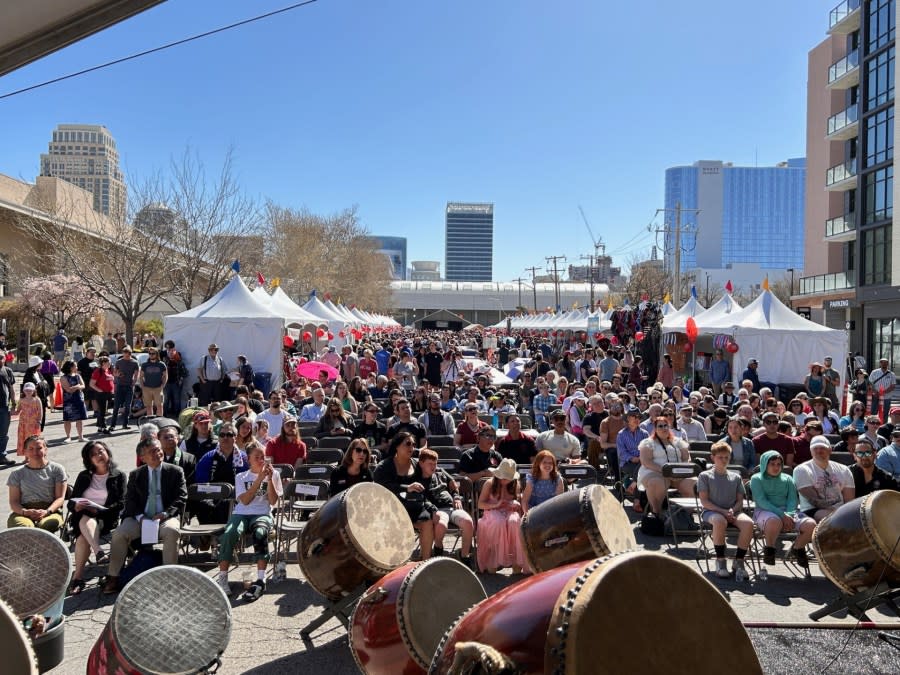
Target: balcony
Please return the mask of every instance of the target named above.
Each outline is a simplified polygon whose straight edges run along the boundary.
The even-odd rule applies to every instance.
[[[833,191],[844,191],[855,188],[856,184],[856,158],[835,166],[827,170],[826,175],[826,190]]]
[[[859,51],[857,49],[835,63],[829,68],[827,88],[834,90],[841,90],[856,86],[859,82]]]
[[[829,118],[827,122],[826,140],[831,141],[841,141],[850,139],[858,135],[858,106],[855,104]]]
[[[852,277],[852,271],[849,276],[845,271],[836,273],[826,274],[800,278],[799,282],[800,286],[799,291],[799,295],[808,295],[828,293],[851,289],[855,287],[855,281]]]
[[[855,213],[851,212],[826,221],[825,226],[825,240],[829,242],[838,242],[851,241],[856,238],[855,217]]]
[[[844,35],[849,34],[859,29],[861,12],[860,7],[861,3],[860,0],[845,0],[829,12],[829,34],[839,34]]]

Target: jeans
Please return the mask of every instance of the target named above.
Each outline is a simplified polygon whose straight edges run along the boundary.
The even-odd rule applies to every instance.
[[[165,416],[176,420],[183,407],[182,395],[183,383],[178,383],[170,381],[165,385],[164,396],[164,412]]]
[[[110,426],[115,426],[118,420],[119,410],[124,406],[124,426],[128,425],[130,418],[134,392],[134,387],[130,384],[126,385],[116,384],[114,402]]]
[[[5,456],[9,439],[9,430],[11,417],[8,405],[0,405],[0,460]]]
[[[871,414],[875,415],[879,415],[879,405],[882,404],[883,414],[881,417],[882,421],[887,421],[889,418],[889,413],[892,402],[892,394],[886,394],[882,400],[877,393],[872,393]]]

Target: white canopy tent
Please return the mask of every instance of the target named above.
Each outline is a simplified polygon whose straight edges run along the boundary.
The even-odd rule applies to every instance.
[[[742,310],[707,320],[702,315],[697,318],[698,329],[704,334],[730,334],[739,347],[739,354],[735,354],[735,362],[745,364],[751,358],[757,358],[759,363],[758,370],[760,381],[801,383],[809,371],[809,364],[814,361],[821,361],[826,355],[832,355],[838,363],[848,351],[848,337],[846,331],[834,330],[808,320],[788,308],[768,290],[764,290],[755,300]],[[734,367],[736,379],[743,369]]]
[[[696,317],[706,310],[704,306],[700,304],[696,296],[692,295],[686,303],[676,311],[664,316],[662,324],[662,330],[664,333],[669,332],[678,332],[685,333],[687,318],[694,317],[696,322]]]
[[[661,312],[664,317],[668,315],[677,311],[677,310],[671,302],[667,301],[661,306]]]
[[[216,343],[220,348],[219,354],[228,370],[235,369],[237,354],[245,354],[256,372],[268,372],[272,374],[272,387],[279,386],[281,378],[281,353],[286,321],[283,317],[257,300],[236,274],[227,285],[215,296],[203,304],[180,313],[164,317],[164,333],[167,340],[172,339],[182,354],[189,371],[188,386],[196,379],[196,372],[209,344]]]

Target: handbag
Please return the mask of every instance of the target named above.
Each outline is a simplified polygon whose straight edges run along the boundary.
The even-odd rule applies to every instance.
[[[664,532],[665,536],[671,536],[674,531],[680,533],[691,532],[695,532],[699,533],[700,527],[694,520],[689,511],[675,505],[667,512],[669,515],[664,522]]]
[[[643,534],[655,537],[661,537],[665,536],[665,525],[661,517],[648,510],[643,515],[640,522],[640,529]]]

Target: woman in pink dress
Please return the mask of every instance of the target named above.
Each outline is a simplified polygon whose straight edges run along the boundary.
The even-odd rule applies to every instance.
[[[19,409],[17,443],[17,456],[25,456],[25,439],[33,435],[39,435],[41,431],[42,403],[36,394],[36,387],[34,383],[28,382],[23,385],[22,396],[19,401]]]
[[[494,573],[500,568],[510,567],[515,575],[529,570],[520,533],[522,509],[519,499],[519,477],[514,460],[505,458],[497,468],[489,470],[494,476],[486,481],[479,496],[478,507],[483,513],[478,522],[477,556],[478,566],[483,572]]]

